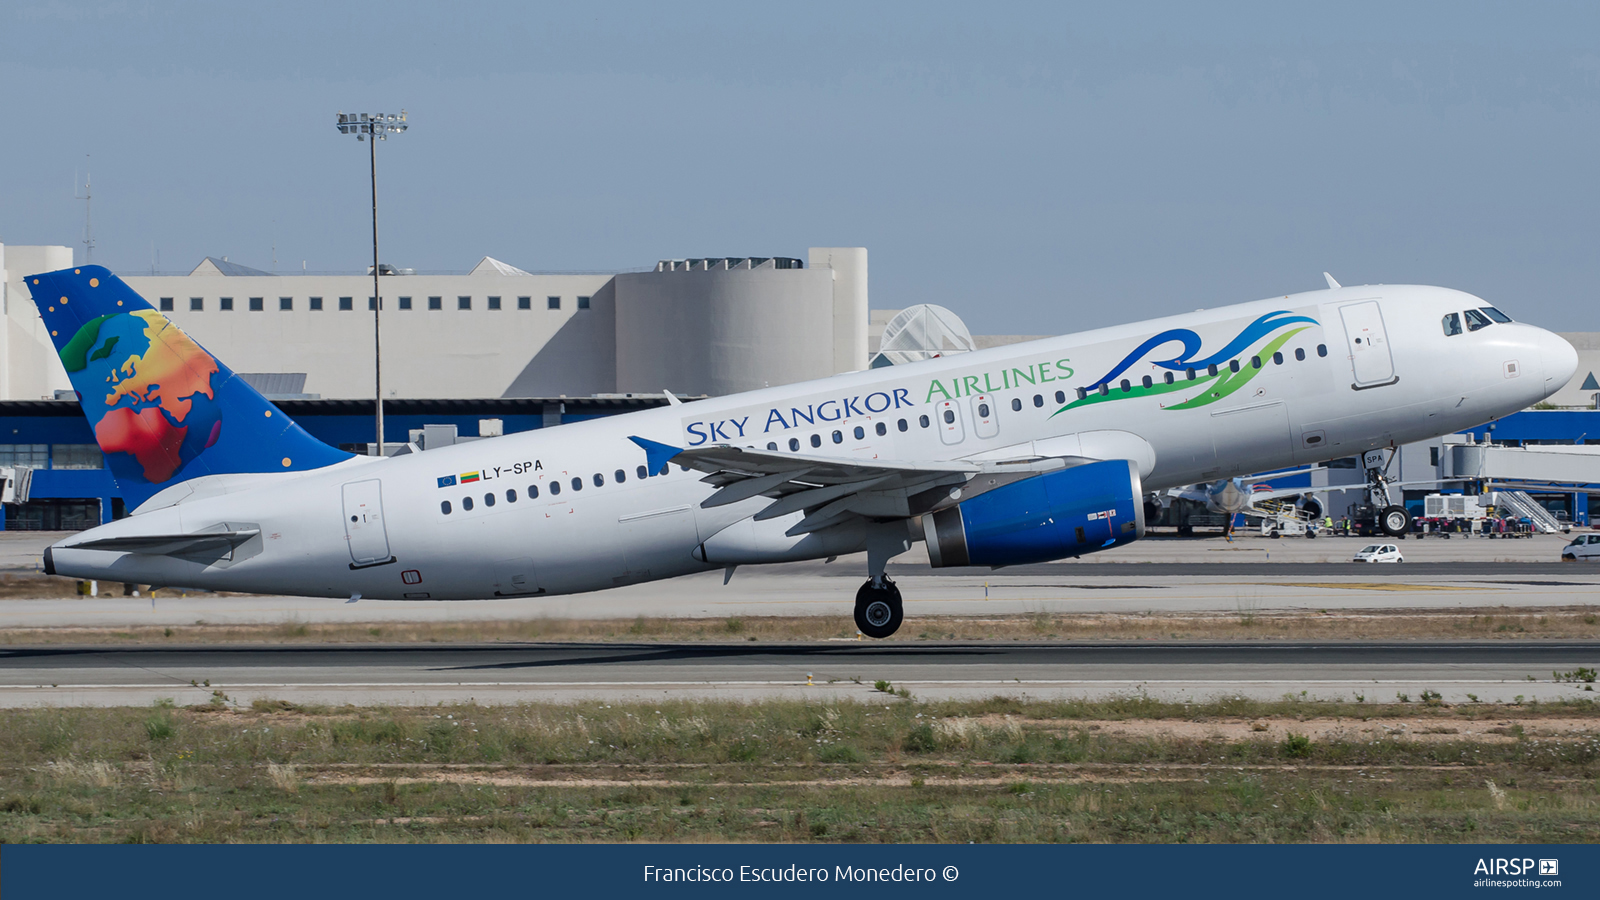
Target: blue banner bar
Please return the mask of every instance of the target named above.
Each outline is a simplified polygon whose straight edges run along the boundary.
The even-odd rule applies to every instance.
[[[577,897],[856,896],[994,897],[997,892],[1036,891],[1040,897],[1086,896],[1207,898],[1421,898],[1505,896],[1494,892],[1559,891],[1555,896],[1593,897],[1600,893],[1600,848],[1593,845],[1338,845],[1132,845],[1006,846],[870,845],[588,845],[488,846],[435,845],[12,846],[0,849],[0,887],[7,900],[132,900],[222,896],[232,900],[351,900],[357,898],[543,897],[561,891]]]

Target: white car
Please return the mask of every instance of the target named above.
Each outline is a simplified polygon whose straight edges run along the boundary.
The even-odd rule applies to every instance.
[[[1383,562],[1402,563],[1404,560],[1397,546],[1393,544],[1376,544],[1366,546],[1355,555],[1353,561],[1358,562],[1376,563]]]
[[[1600,559],[1600,534],[1581,534],[1572,540],[1568,545],[1564,546],[1561,552],[1561,560],[1566,561],[1577,561],[1595,559]]]

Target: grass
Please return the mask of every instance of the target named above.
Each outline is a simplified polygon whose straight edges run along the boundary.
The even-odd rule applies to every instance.
[[[1372,610],[1265,612],[1242,607],[1238,613],[1052,614],[1043,612],[1014,616],[920,616],[889,640],[899,642],[994,640],[1010,641],[1133,640],[1249,640],[1600,639],[1600,623],[1591,607],[1431,610]],[[0,628],[0,645],[263,643],[281,644],[574,641],[579,642],[805,641],[855,638],[856,631],[848,615],[832,616],[705,618],[638,617],[618,620],[540,620],[425,623],[311,623],[295,620],[266,624],[164,626]],[[1581,669],[1573,677],[1583,681],[1588,672]]]
[[[250,707],[0,710],[0,841],[837,841],[841,842],[968,841],[1391,841],[1568,842],[1600,833],[1600,705],[1582,702],[1533,706],[1352,704],[1308,700],[1166,703],[1138,695],[1097,702],[923,701],[884,698],[877,703],[689,702],[412,708],[316,708],[263,700]]]

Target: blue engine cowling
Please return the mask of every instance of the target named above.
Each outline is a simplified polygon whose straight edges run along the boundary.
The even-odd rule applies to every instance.
[[[1145,528],[1141,481],[1136,464],[1127,460],[1111,460],[1080,465],[1008,484],[922,518],[931,566],[1003,566],[1046,561],[1093,552],[1131,542],[1143,536]]]

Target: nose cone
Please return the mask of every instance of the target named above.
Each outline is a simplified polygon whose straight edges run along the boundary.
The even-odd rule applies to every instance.
[[[1578,355],[1574,347],[1559,335],[1541,329],[1539,334],[1537,351],[1544,371],[1546,393],[1551,395],[1566,385],[1574,376],[1579,365]]]

